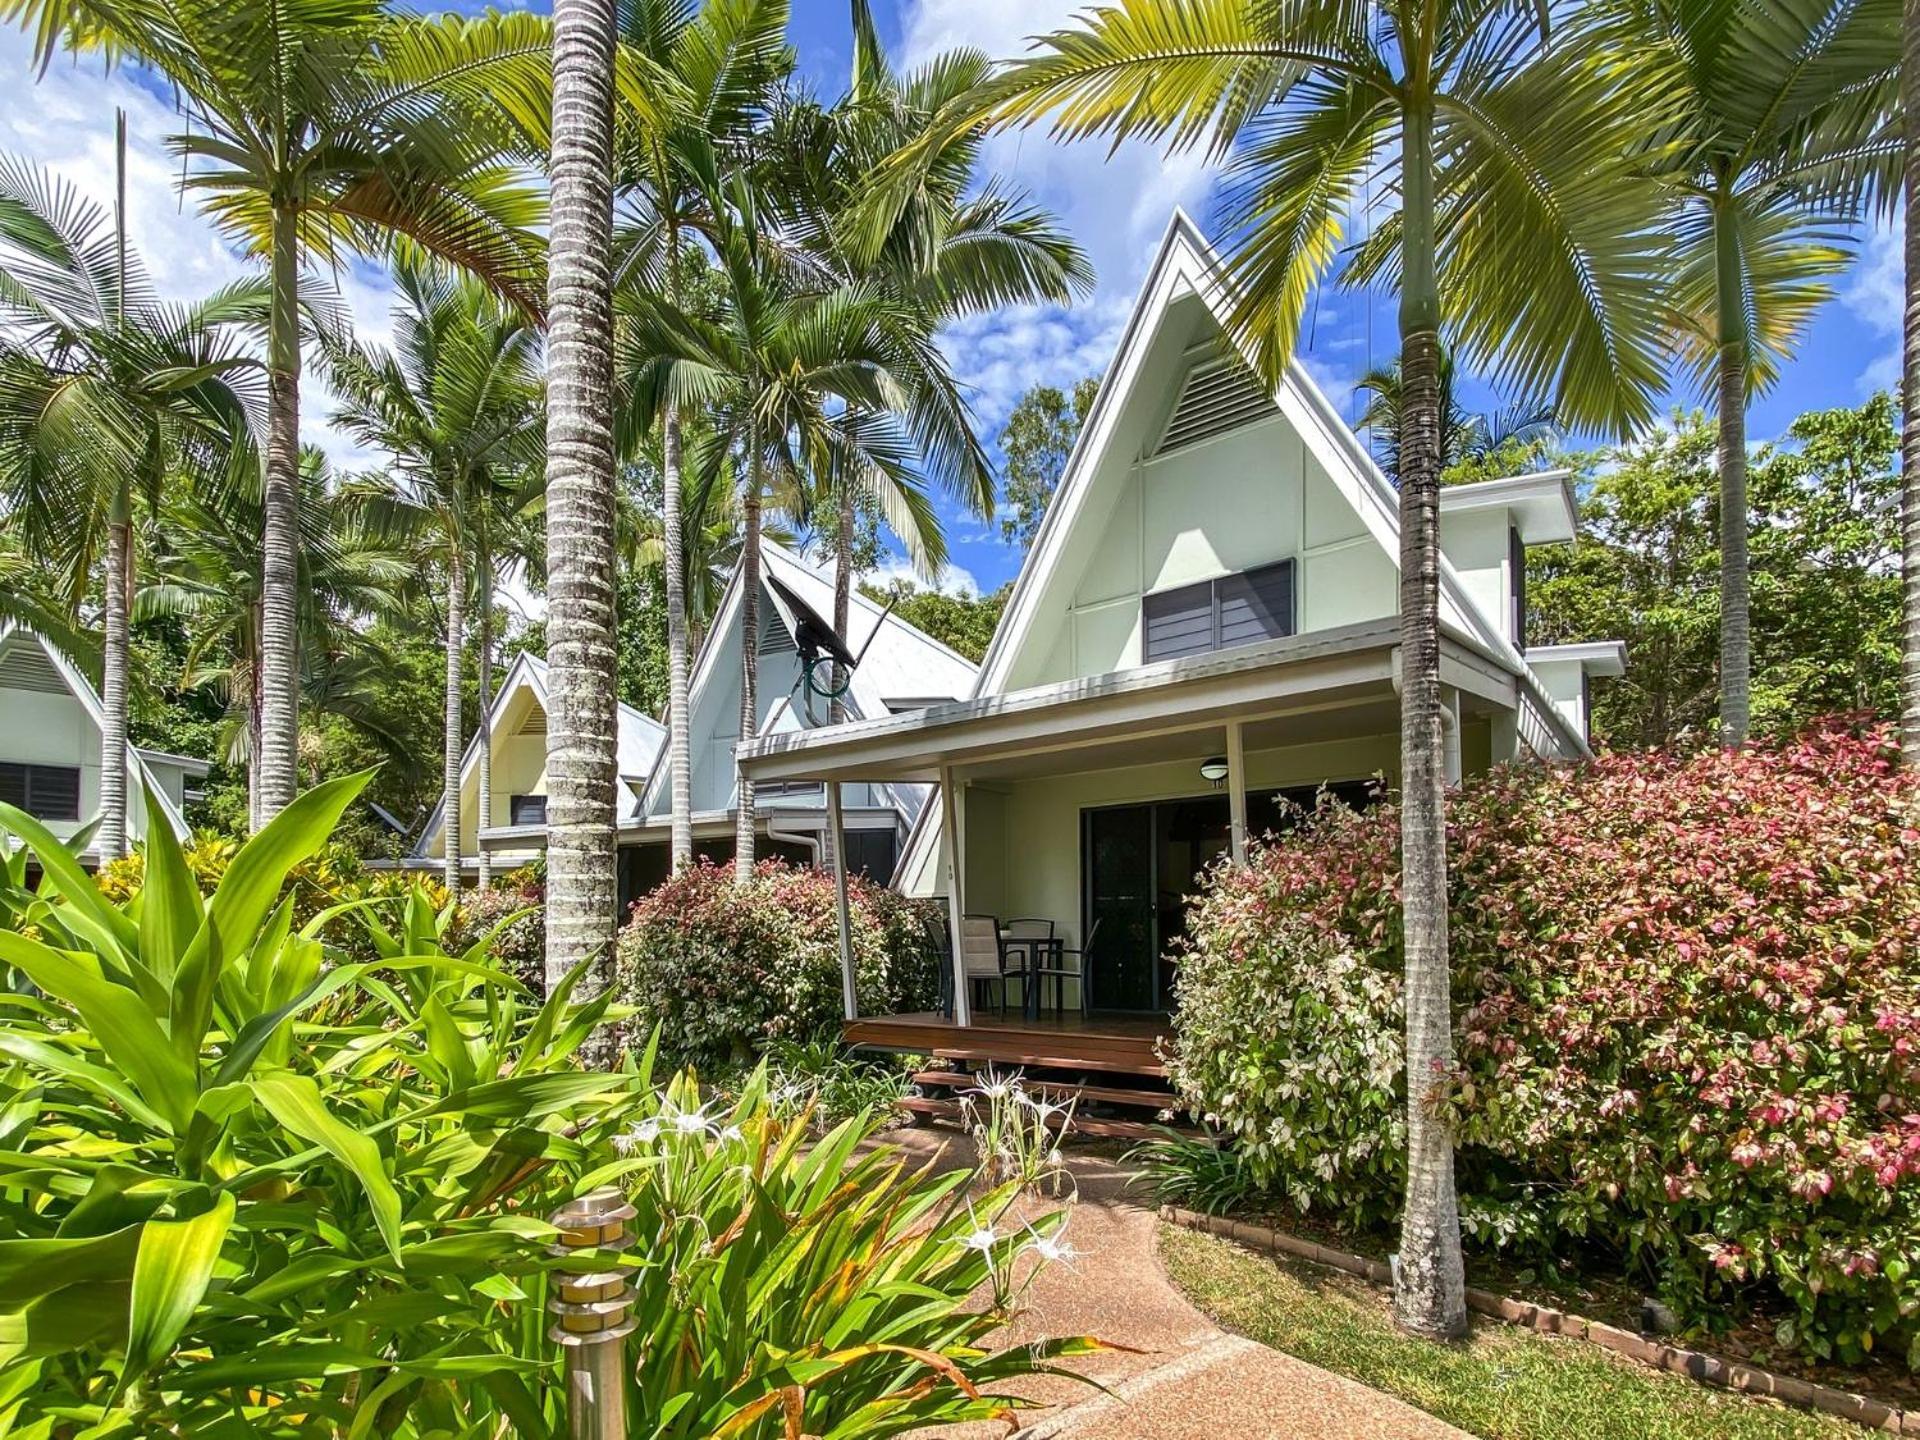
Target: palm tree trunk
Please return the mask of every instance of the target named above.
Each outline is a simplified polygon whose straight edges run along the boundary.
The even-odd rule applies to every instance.
[[[1399,318],[1404,395],[1400,435],[1400,530],[1402,848],[1408,1126],[1407,1188],[1394,1290],[1394,1313],[1402,1326],[1425,1337],[1450,1338],[1466,1333],[1465,1288],[1450,1128],[1429,1103],[1430,1090],[1452,1064],[1443,738],[1440,695],[1438,502],[1442,435],[1439,318],[1433,203],[1432,112],[1410,104],[1403,125],[1403,271]]]
[[[104,590],[104,643],[102,699],[103,714],[97,851],[103,862],[121,857],[129,852],[128,801],[129,781],[127,759],[129,716],[129,585],[131,572],[130,493],[125,479],[117,489],[109,519]]]
[[[663,501],[662,522],[667,610],[669,765],[671,821],[670,863],[674,872],[691,863],[693,855],[689,702],[689,659],[683,507],[681,501],[682,437],[677,407],[669,406],[663,425]]]
[[[589,965],[576,994],[583,1000],[601,991],[610,979],[617,899],[615,836],[615,487],[611,372],[612,126],[615,23],[613,0],[556,0],[553,13],[553,111],[550,200],[547,524],[549,691],[548,724],[548,893],[546,907],[546,971],[550,989],[580,964]],[[589,1047],[599,1061],[611,1060],[608,1039]]]
[[[493,568],[491,550],[483,529],[478,561],[478,599],[480,608],[477,667],[477,720],[478,728],[476,832],[477,886],[483,891],[492,884],[491,859],[482,832],[493,824],[491,775],[492,743],[490,706],[491,696],[491,671]]]
[[[1720,495],[1720,732],[1723,745],[1740,745],[1749,737],[1751,653],[1746,433],[1746,362],[1748,335],[1737,238],[1729,206],[1716,210],[1718,352],[1716,377]]]
[[[762,461],[756,441],[749,441],[749,479],[743,506],[743,545],[740,570],[742,591],[740,630],[742,657],[739,743],[745,745],[757,735],[757,698],[759,622],[759,593],[761,586],[761,517]],[[751,881],[754,866],[757,816],[753,781],[743,772],[737,772],[735,876],[739,885]]]
[[[1920,766],[1920,123],[1908,122],[1905,134],[1905,285],[1902,455],[1904,615],[1902,655],[1902,755],[1907,765]],[[1903,114],[1920,117],[1920,0],[1905,0],[1902,72]]]
[[[264,464],[262,615],[261,737],[253,762],[259,768],[260,825],[269,821],[294,798],[297,785],[298,700],[297,601],[299,554],[299,454],[298,211],[290,206],[276,206],[273,219],[267,385],[267,440]]]
[[[834,580],[834,600],[833,627],[843,643],[849,644],[850,606],[852,579],[851,560],[856,522],[855,494],[850,483],[844,483],[837,488],[836,562]],[[841,858],[837,850],[832,825],[823,825],[821,830],[820,859],[822,867],[830,873],[837,874]],[[840,724],[849,717],[843,698],[836,696],[829,703],[829,724]],[[833,668],[834,686],[837,690],[847,684],[850,677],[839,675],[837,665]]]
[[[450,897],[457,897],[461,882],[461,854],[463,846],[461,806],[462,699],[465,583],[463,559],[456,539],[450,554],[446,615],[446,639],[443,750],[443,878]]]

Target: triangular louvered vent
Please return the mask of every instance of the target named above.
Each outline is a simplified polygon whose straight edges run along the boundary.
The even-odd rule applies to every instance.
[[[544,735],[547,731],[547,713],[541,706],[534,705],[520,727],[518,733],[522,735]]]
[[[1204,440],[1276,413],[1273,403],[1250,370],[1236,361],[1230,360],[1195,366],[1188,376],[1157,451],[1162,454]]]
[[[793,653],[796,648],[793,638],[781,616],[776,612],[768,615],[763,624],[759,649],[760,654],[769,655]]]
[[[0,648],[0,688],[58,694],[66,693],[66,687],[57,670],[36,643],[17,641]]]

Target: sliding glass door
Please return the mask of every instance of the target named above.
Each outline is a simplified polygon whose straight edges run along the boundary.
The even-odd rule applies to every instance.
[[[1223,792],[1194,797],[1082,811],[1083,936],[1099,926],[1088,961],[1090,1007],[1097,1010],[1150,1012],[1171,1010],[1178,962],[1176,942],[1186,934],[1187,899],[1198,890],[1202,873],[1230,850],[1230,802]],[[1254,835],[1290,829],[1316,802],[1319,791],[1309,787],[1251,792],[1248,797],[1249,831]],[[1339,801],[1359,809],[1372,802],[1376,792],[1370,782],[1348,782],[1325,787]]]

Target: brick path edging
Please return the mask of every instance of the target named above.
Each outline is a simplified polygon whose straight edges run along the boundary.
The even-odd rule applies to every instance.
[[[1841,1417],[1871,1429],[1920,1436],[1920,1409],[1908,1412],[1874,1399],[1677,1346],[1568,1313],[1469,1287],[1465,1295],[1469,1310],[1544,1333],[1586,1340],[1644,1365],[1686,1376],[1700,1383],[1744,1393],[1769,1396],[1784,1403]],[[1254,1249],[1281,1253],[1336,1269],[1380,1285],[1392,1283],[1388,1264],[1336,1250],[1269,1227],[1169,1206],[1161,1207],[1160,1216],[1169,1222],[1240,1243]]]

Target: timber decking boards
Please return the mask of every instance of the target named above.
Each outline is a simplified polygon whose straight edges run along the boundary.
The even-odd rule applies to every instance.
[[[1167,1071],[1156,1052],[1156,1041],[1171,1028],[1160,1017],[1068,1018],[1063,1021],[983,1023],[960,1028],[938,1014],[866,1018],[846,1023],[843,1034],[847,1044],[906,1053],[930,1053],[939,1058],[979,1063],[1071,1070],[1094,1070],[1163,1079]]]

